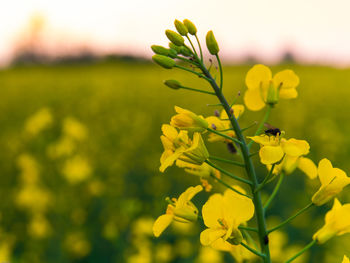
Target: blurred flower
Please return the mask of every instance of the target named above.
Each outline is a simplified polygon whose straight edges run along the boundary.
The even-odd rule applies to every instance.
[[[218,251],[210,247],[201,247],[199,253],[198,257],[195,262],[198,263],[221,263],[223,262],[223,258],[222,254]]]
[[[17,157],[17,164],[21,171],[21,179],[24,184],[36,184],[39,178],[39,169],[38,164],[34,158],[29,154],[22,154]]]
[[[81,141],[87,138],[87,130],[85,126],[77,120],[74,118],[70,117],[66,117],[63,121],[63,132],[65,135],[78,141]]]
[[[288,99],[296,98],[298,95],[296,88],[299,84],[299,79],[297,75],[291,70],[285,70],[278,72],[272,79],[272,74],[270,69],[263,65],[260,64],[256,65],[248,71],[245,82],[248,89],[245,93],[244,97],[244,101],[248,109],[255,111],[262,109],[266,104],[275,104],[278,102],[279,98]]]
[[[53,118],[51,112],[48,108],[42,108],[34,114],[28,118],[25,124],[25,129],[24,127],[25,132],[32,136],[34,136],[38,134],[43,130],[50,126],[53,122]]]
[[[231,245],[231,249],[228,251],[233,257],[237,263],[251,262],[256,256],[241,245]],[[245,242],[247,241],[242,240]],[[247,244],[250,245],[252,244]]]
[[[349,258],[345,255],[344,256],[342,263],[350,263],[350,262]]]
[[[254,214],[254,205],[251,199],[236,193],[231,190],[226,190],[224,195],[218,194],[213,194],[206,203],[202,206],[202,216],[205,224],[208,228],[201,233],[200,238],[201,244],[205,246],[212,246],[213,248],[226,251],[231,249],[231,243],[227,242],[227,238],[231,240],[233,244],[238,245],[243,239],[242,235],[238,227],[242,223],[246,222],[252,218]],[[244,192],[243,188],[238,190]]]
[[[173,250],[172,246],[168,243],[159,243],[155,248],[155,253],[154,258],[155,256],[155,261],[161,263],[170,262],[173,258],[174,257]]]
[[[76,144],[72,138],[64,136],[64,137],[61,138],[56,142],[48,146],[47,151],[48,155],[52,158],[58,158],[71,155],[74,151],[76,148]]]
[[[51,232],[51,226],[50,224],[43,214],[35,214],[32,218],[30,223],[28,227],[28,231],[30,235],[34,238],[41,239],[45,238],[49,236]]]
[[[168,167],[172,165],[178,159],[188,162],[196,164],[201,164],[210,156],[206,148],[200,133],[196,132],[193,135],[193,140],[189,139],[187,131],[182,130],[179,132],[173,127],[169,125],[162,125],[163,136],[162,134],[161,139],[164,149],[164,151],[160,159],[161,165],[159,169],[162,173]]]
[[[318,169],[318,176],[321,182],[321,186],[319,190],[312,196],[312,201],[315,205],[319,206],[324,204],[330,200],[343,190],[344,187],[350,184],[350,179],[343,170],[337,168],[333,168],[332,163],[328,159],[324,158],[319,162]]]
[[[78,155],[68,160],[65,163],[62,171],[64,176],[70,184],[74,184],[79,183],[85,180],[91,176],[92,169],[87,159],[84,158]]]
[[[324,243],[330,239],[335,236],[339,236],[350,232],[350,204],[342,205],[336,197],[335,197],[333,206],[331,210],[326,214],[325,219],[325,225],[319,230],[314,234],[313,239],[316,240],[320,244]]]
[[[172,117],[171,120],[170,125],[177,128],[181,130],[186,130],[192,132],[202,132],[206,130],[208,126],[208,124],[206,120],[201,116],[199,116],[189,110],[183,109],[177,106],[175,106],[175,110],[178,114]]]
[[[98,196],[102,195],[105,190],[105,186],[101,181],[97,180],[92,180],[88,185],[88,189],[91,195]]]
[[[72,232],[74,233],[69,233],[65,239],[64,244],[64,245],[66,249],[73,257],[80,258],[87,256],[90,252],[91,248],[91,246],[88,240],[87,240],[82,232]]]
[[[0,262],[11,262],[12,258],[12,253],[13,247],[15,243],[15,237],[11,235],[4,235],[2,232],[2,235],[0,245]]]
[[[44,212],[52,201],[52,197],[50,193],[51,192],[49,192],[43,188],[36,185],[27,185],[23,187],[22,187],[17,194],[16,198],[16,202],[18,206],[33,212],[36,213],[40,212]]]
[[[198,210],[195,206],[190,200],[198,193],[204,189],[199,185],[195,187],[189,187],[185,192],[180,195],[178,199],[174,198],[171,200],[173,204],[169,204],[167,208],[166,214],[162,215],[154,222],[153,229],[154,236],[159,237],[162,232],[170,225],[173,220],[185,223],[197,220],[198,214]]]
[[[114,220],[110,220],[104,225],[102,235],[105,239],[109,240],[114,241],[117,236],[118,236],[119,232],[116,222]]]
[[[154,219],[149,217],[143,217],[139,218],[133,223],[132,228],[133,233],[139,235],[149,235],[149,236],[153,234],[152,232],[152,228],[154,223]]]

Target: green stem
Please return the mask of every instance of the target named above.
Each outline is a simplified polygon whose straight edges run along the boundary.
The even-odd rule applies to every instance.
[[[261,133],[265,123],[266,123],[269,117],[270,113],[272,109],[272,107],[273,106],[269,105],[268,104],[267,109],[264,116],[257,129],[254,135],[255,136],[260,134]],[[252,141],[248,143],[248,147],[250,148],[253,142],[254,141]]]
[[[307,205],[307,206],[300,210],[295,214],[281,223],[275,227],[269,230],[268,229],[268,233],[270,233],[284,226],[298,216],[307,210],[314,205],[313,204],[312,202]]]
[[[176,56],[176,58],[185,62],[192,64],[196,66],[198,66],[198,63],[195,62],[191,60],[178,56]]]
[[[218,62],[220,74],[220,91],[222,91],[223,85],[223,72],[221,62],[218,54],[216,54],[216,57]]]
[[[242,230],[253,231],[254,232],[258,232],[258,229],[250,227],[242,226],[237,227]]]
[[[286,261],[285,263],[289,263],[296,259],[298,257],[313,246],[314,245],[316,244],[316,240],[314,240],[312,241],[302,249],[295,255]]]
[[[281,173],[278,181],[271,195],[267,201],[265,202],[264,206],[264,210],[268,210],[267,209],[271,203],[274,198],[277,194],[283,180],[285,175],[283,174],[285,173]]]
[[[276,164],[277,163],[274,163],[271,168],[268,174],[264,179],[260,185],[259,183],[258,189],[257,187],[256,191],[260,191],[266,184],[271,176],[272,176],[274,168]]]
[[[207,94],[214,95],[215,95],[215,93],[208,91],[201,90],[188,87],[182,86],[181,85],[181,89],[184,89],[193,91]]]
[[[202,74],[192,70],[185,67],[184,67],[177,65],[173,66],[180,69],[181,69],[185,71],[191,72],[192,73],[200,77],[201,78],[203,78],[207,80],[209,79],[203,75]]]
[[[248,180],[237,176],[217,166],[213,163],[208,160],[205,161],[205,162],[214,168],[226,175],[236,180],[247,184],[252,185],[252,182]]]
[[[214,156],[209,156],[209,160],[210,159],[223,162],[231,164],[242,167],[245,167],[245,164],[235,161],[222,158]]]
[[[200,52],[201,62],[203,62],[203,55],[202,50],[199,39],[198,38],[197,34],[196,33],[195,37],[197,41]]]
[[[258,186],[258,183],[256,175],[254,166],[250,157],[249,149],[237,120],[232,113],[231,108],[227,101],[222,92],[206,67],[201,62],[200,66],[199,66],[203,73],[208,79],[215,93],[227,114],[230,120],[231,125],[234,130],[238,140],[241,142],[240,147],[243,159],[244,159],[246,172],[250,180],[251,189],[253,194],[253,201],[255,208],[255,212],[257,223],[261,253],[265,256],[263,259],[264,263],[271,263],[269,247],[268,242],[266,242],[267,230],[266,228],[265,215],[261,199],[260,192],[253,193]]]
[[[248,244],[251,243],[249,244],[253,244],[254,247],[257,251],[258,249],[258,247],[255,241],[252,237],[249,232],[243,229],[241,229],[244,237],[246,238]]]
[[[196,57],[198,57],[198,55],[194,46],[191,40],[187,34],[186,37],[190,43],[191,46],[193,50]]]
[[[252,197],[241,192],[235,189],[227,183],[219,178],[212,174],[209,175],[219,182],[231,190],[237,193],[250,199],[252,199]]]
[[[264,258],[266,257],[265,255],[250,247],[246,244],[242,242],[240,244],[248,250],[254,254],[260,257]]]
[[[220,136],[232,141],[237,143],[240,144],[241,144],[241,141],[240,141],[235,138],[229,136],[213,129],[209,128],[207,128],[207,130]]]
[[[254,123],[246,127],[241,129],[242,133],[243,132],[255,126],[256,124],[257,126],[257,122],[254,122]]]

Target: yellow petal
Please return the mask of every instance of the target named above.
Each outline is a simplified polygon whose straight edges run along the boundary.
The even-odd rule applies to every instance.
[[[203,190],[203,187],[200,185],[195,186],[197,187],[190,187],[186,189],[186,191],[181,194],[178,199],[177,206],[181,206],[185,204],[192,199],[195,195]]]
[[[273,78],[274,84],[277,88],[278,87],[282,84],[281,89],[289,89],[296,88],[299,84],[299,77],[291,70],[285,70],[278,72]]]
[[[202,215],[204,223],[207,227],[212,228],[216,228],[221,227],[218,220],[223,218],[224,217],[223,212],[223,196],[220,194],[214,194],[212,195],[211,195],[207,202],[203,205],[202,210]]]
[[[153,229],[153,233],[155,237],[159,237],[164,230],[169,226],[173,219],[173,215],[165,214],[157,218],[158,219],[154,222]]]
[[[248,89],[252,90],[256,89],[259,90],[260,88],[260,83],[269,81],[272,79],[272,75],[271,71],[268,67],[261,64],[258,64],[249,70],[246,76],[245,82],[248,88]]]
[[[232,106],[233,113],[236,119],[237,119],[243,114],[245,109],[244,105],[238,104],[236,104]],[[222,110],[220,116],[221,119],[228,119],[228,116],[225,110]]]
[[[296,89],[281,89],[279,93],[279,97],[283,99],[293,99],[298,97],[298,93]]]
[[[262,135],[257,135],[259,136],[248,137],[250,136],[246,137],[249,138],[255,142],[260,144],[264,146],[276,146],[280,143],[279,142],[278,138],[274,136]]]
[[[207,246],[211,245],[214,242],[226,234],[226,230],[222,229],[216,229],[208,228],[210,229],[206,229],[200,233],[200,241],[202,245]]]
[[[265,146],[260,149],[259,154],[261,162],[262,163],[267,165],[268,164],[272,164],[280,161],[282,158],[284,154],[282,147],[278,146]]]
[[[185,152],[185,149],[183,147],[179,147],[181,148],[176,149],[176,151],[171,154],[170,155],[170,151],[168,151],[166,152],[166,156],[165,158],[162,154],[161,160],[161,164],[160,169],[159,167],[160,172],[164,172],[166,168],[173,165],[173,164],[176,160],[177,159]]]
[[[298,168],[302,171],[311,179],[315,179],[317,176],[317,168],[313,161],[311,159],[303,157],[300,157],[298,163]]]
[[[293,138],[286,141],[282,141],[281,145],[284,151],[287,155],[294,156],[299,157],[297,156],[305,155],[310,152],[309,151],[310,147],[306,140],[301,140],[293,139]]]
[[[298,164],[298,161],[299,157],[297,157],[286,155],[283,160],[283,170],[284,170],[286,174],[291,174],[296,168]]]
[[[345,255],[344,256],[342,263],[350,263],[350,262],[349,258]]]
[[[265,103],[262,98],[261,93],[262,92],[258,89],[252,90],[248,89],[245,93],[244,96],[244,100],[246,107],[250,110],[254,111],[258,111],[265,107]]]
[[[160,137],[164,150],[174,150],[174,145],[172,141],[167,137],[163,135],[160,136]]]
[[[224,194],[224,200],[225,209],[224,207],[225,218],[231,218],[231,221],[235,221],[234,222],[233,228],[237,228],[240,224],[249,220],[253,217],[254,213],[254,205],[251,199],[248,198],[232,191],[233,190],[226,190]],[[246,192],[242,189],[237,189],[243,193]]]
[[[233,245],[228,242],[225,240],[221,238],[218,239],[211,244],[211,247],[214,249],[222,251],[226,251],[228,252],[232,250]]]
[[[163,134],[172,141],[175,140],[178,135],[178,133],[176,129],[170,125],[166,124],[163,124],[161,129],[162,129]]]

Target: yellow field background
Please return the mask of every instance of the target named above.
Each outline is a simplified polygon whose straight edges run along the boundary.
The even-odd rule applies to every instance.
[[[198,234],[203,224],[170,227],[158,240],[153,237],[151,231],[153,220],[166,210],[165,196],[177,196],[189,186],[199,184],[199,179],[174,167],[161,175],[158,169],[162,147],[159,139],[161,124],[168,123],[176,105],[206,116],[213,115],[215,108],[206,105],[217,102],[214,96],[193,93],[183,90],[171,90],[161,83],[166,79],[176,79],[186,86],[210,90],[207,83],[190,75],[176,70],[169,71],[148,63],[140,62],[102,62],[88,65],[20,66],[0,70],[0,175],[0,262],[23,263],[50,262],[54,263],[77,262],[102,263],[106,262],[155,263],[161,262],[206,263],[233,262],[232,257],[200,247]],[[273,72],[287,68],[293,69],[300,78],[299,97],[295,100],[281,101],[272,112],[271,124],[285,131],[287,137],[307,140],[312,148],[309,156],[316,163],[326,156],[335,166],[350,172],[350,70],[315,66],[281,65],[272,67]],[[331,203],[323,207],[313,208],[272,238],[272,252],[281,263],[296,246],[304,246],[324,223],[323,215],[330,209]],[[279,194],[268,213],[268,222],[274,225],[307,204],[320,183],[311,181],[297,170],[293,175],[287,176]],[[324,245],[314,247],[306,256],[294,262],[315,262],[334,263],[341,262],[344,254],[350,255],[350,237],[345,235],[333,239]],[[224,66],[224,92],[228,99],[233,100],[239,91],[245,92],[244,78],[250,66]],[[242,128],[261,119],[264,112],[257,113],[246,111],[240,122]],[[207,142],[209,151],[220,156],[229,155],[224,144],[213,145]],[[341,203],[350,202],[350,188],[345,188],[340,197]],[[195,198],[198,203],[203,204],[209,193],[202,193]],[[265,167],[259,166],[259,179],[267,173]],[[214,184],[213,192],[221,189]]]

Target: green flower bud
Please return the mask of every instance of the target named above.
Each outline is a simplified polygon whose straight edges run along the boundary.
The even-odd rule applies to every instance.
[[[267,94],[266,103],[272,105],[277,104],[279,99],[279,89],[278,91],[273,82],[274,81],[270,81],[270,82]]]
[[[217,42],[212,31],[209,31],[206,36],[206,44],[209,51],[212,55],[217,55],[219,51],[218,43]]]
[[[178,46],[183,46],[184,44],[184,38],[182,36],[175,32],[171,30],[166,30],[165,32],[168,39],[173,43]]]
[[[169,44],[170,49],[172,49],[176,50],[177,53],[180,53],[181,51],[181,47],[176,45],[171,42]]]
[[[167,69],[170,69],[174,67],[175,65],[175,61],[172,59],[166,56],[157,54],[152,57],[153,61],[157,63],[159,65]]]
[[[174,22],[174,24],[177,30],[180,35],[185,36],[188,34],[188,30],[186,26],[180,21],[176,19]]]
[[[187,28],[189,33],[192,35],[196,35],[197,31],[197,28],[195,26],[190,20],[186,19],[183,22],[183,23],[186,27]]]
[[[177,57],[177,53],[179,53],[174,49],[168,49],[168,56],[172,58],[176,58]]]
[[[192,51],[188,48],[184,46],[183,45],[180,49],[180,52],[179,53],[187,57],[191,56],[192,55]]]
[[[171,80],[173,79],[164,81],[164,84],[169,87],[173,89],[180,89],[182,87],[179,81],[175,80]]]
[[[152,45],[151,48],[155,54],[164,55],[164,56],[168,56],[169,52],[170,51],[166,48],[162,46],[156,45]]]

